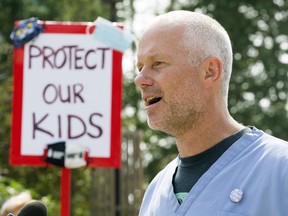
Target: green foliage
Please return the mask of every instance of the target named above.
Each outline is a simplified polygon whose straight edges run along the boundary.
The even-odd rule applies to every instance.
[[[16,181],[14,180],[8,179],[10,178],[1,177],[0,180],[0,195],[1,193],[0,200],[0,205],[1,207],[3,203],[12,196],[22,192],[26,190],[23,186]]]
[[[37,190],[24,188],[22,184],[21,185],[18,181],[5,177],[0,177],[0,207],[7,200],[13,196],[17,195],[25,191],[29,191],[29,192],[33,198],[34,199],[40,200],[45,203],[45,205],[49,206],[48,210],[48,214],[51,215],[55,214],[55,212],[59,212],[59,206],[52,200],[50,195],[45,196],[41,196],[41,195],[37,193]]]

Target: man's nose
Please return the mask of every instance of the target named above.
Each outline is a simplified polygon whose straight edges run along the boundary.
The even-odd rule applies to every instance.
[[[149,86],[153,85],[153,78],[143,71],[141,69],[141,72],[135,77],[134,82],[137,87],[142,89]]]

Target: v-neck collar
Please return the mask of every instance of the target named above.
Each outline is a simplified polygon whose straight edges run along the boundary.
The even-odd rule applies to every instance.
[[[238,140],[229,148],[224,153],[201,177],[192,188],[182,204],[179,204],[176,197],[174,193],[172,182],[173,175],[177,166],[178,158],[175,162],[175,165],[170,174],[171,178],[171,181],[169,193],[169,200],[172,206],[174,212],[178,215],[184,215],[203,190],[205,190],[205,188],[212,180],[216,176],[240,153],[252,143],[256,141],[263,133],[263,132],[253,127],[251,133],[244,135]]]

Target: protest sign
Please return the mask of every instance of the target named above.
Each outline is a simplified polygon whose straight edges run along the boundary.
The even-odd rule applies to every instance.
[[[14,50],[14,83],[10,161],[10,165],[21,165],[42,166],[46,165],[43,159],[44,150],[49,144],[61,141],[83,146],[89,153],[88,167],[119,167],[121,159],[120,151],[121,135],[121,124],[120,117],[121,107],[122,73],[121,67],[122,53],[111,48],[102,42],[95,39],[90,32],[86,33],[87,27],[92,28],[88,23],[43,22],[44,30],[37,38]]]

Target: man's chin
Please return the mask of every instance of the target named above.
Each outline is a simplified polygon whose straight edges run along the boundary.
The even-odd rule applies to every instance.
[[[159,127],[159,122],[152,121],[148,119],[147,122],[149,127],[154,130],[161,130],[161,127]]]
[[[154,130],[161,131],[169,135],[171,134],[166,130],[165,129],[162,124],[159,123],[161,122],[152,122],[148,120],[147,122],[149,127]]]

